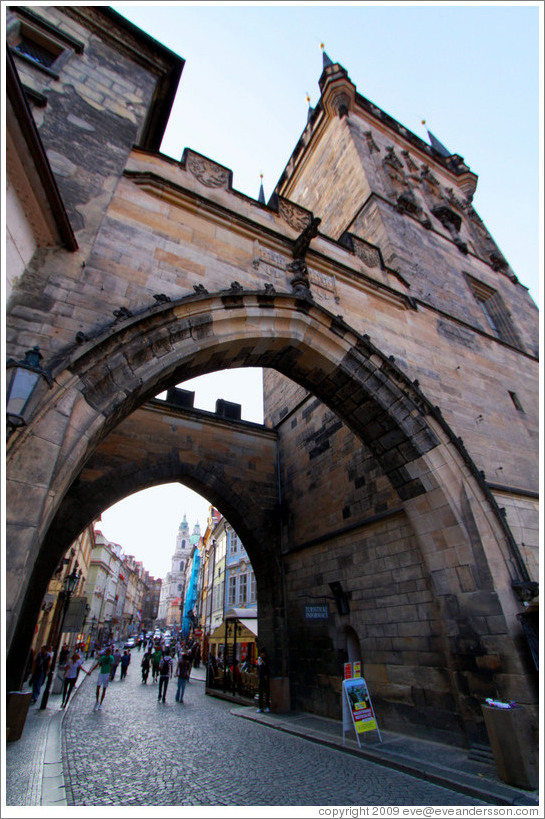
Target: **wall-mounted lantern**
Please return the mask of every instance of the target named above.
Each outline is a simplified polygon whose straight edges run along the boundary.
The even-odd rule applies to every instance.
[[[45,379],[51,388],[53,383],[50,373],[40,365],[43,357],[39,351],[39,347],[35,346],[32,350],[28,350],[23,361],[8,360],[6,366],[6,390],[7,404],[6,408],[7,424],[11,431],[16,428],[26,425],[27,421],[25,414],[32,394],[40,378]]]

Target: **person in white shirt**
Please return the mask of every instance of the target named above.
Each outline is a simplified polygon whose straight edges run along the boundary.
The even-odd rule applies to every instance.
[[[87,674],[82,665],[83,661],[79,653],[75,651],[71,658],[67,662],[65,666],[64,678],[61,709],[66,707],[75,684],[80,670]]]

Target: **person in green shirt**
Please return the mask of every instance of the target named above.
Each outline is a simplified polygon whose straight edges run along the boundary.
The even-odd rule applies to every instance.
[[[98,676],[96,694],[96,702],[93,710],[102,710],[102,705],[110,679],[111,671],[114,661],[110,647],[107,647],[102,655],[99,656],[95,664],[89,673],[93,672],[96,668],[100,668]],[[102,687],[102,696],[100,699],[100,690]]]
[[[152,678],[153,682],[156,682],[159,676],[159,668],[163,653],[160,646],[156,646],[153,653],[151,658],[152,666]]]

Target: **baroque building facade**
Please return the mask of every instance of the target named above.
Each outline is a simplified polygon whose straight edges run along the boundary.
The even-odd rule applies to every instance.
[[[12,154],[35,158],[27,176],[13,172],[13,197],[24,203],[25,185],[34,173],[43,181],[27,211],[47,214],[47,229],[26,237],[10,232],[18,255],[6,315],[6,349],[14,361],[38,345],[48,371],[25,404],[25,424],[12,431],[7,446],[6,630],[10,687],[18,687],[22,671],[17,649],[29,643],[47,584],[67,547],[102,510],[131,492],[177,479],[203,494],[228,520],[249,554],[257,585],[259,636],[273,660],[273,709],[297,708],[339,717],[342,662],[359,654],[379,720],[386,729],[412,731],[470,745],[487,739],[480,704],[487,695],[518,701],[537,714],[537,676],[529,643],[539,579],[538,311],[471,203],[478,178],[459,155],[419,138],[359,93],[344,67],[324,55],[319,98],[269,203],[233,191],[231,170],[189,149],[177,160],[160,155],[161,138],[184,61],[105,7],[16,7],[8,11],[7,32],[13,64]],[[261,428],[230,418],[210,418],[186,408],[159,407],[152,397],[202,373],[242,366],[264,367],[265,426]],[[324,619],[305,620],[305,599],[323,601]],[[46,48],[49,66],[28,54],[28,40]]]

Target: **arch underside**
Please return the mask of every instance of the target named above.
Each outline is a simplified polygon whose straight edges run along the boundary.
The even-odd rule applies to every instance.
[[[106,469],[95,481],[88,479],[100,453],[150,398],[171,386],[202,374],[235,367],[263,367],[276,370],[307,389],[336,414],[374,457],[395,492],[416,539],[441,622],[435,624],[442,685],[449,688],[445,700],[453,701],[462,722],[476,720],[475,638],[480,652],[484,644],[478,635],[489,612],[488,636],[510,640],[504,616],[510,577],[503,526],[454,438],[435,416],[419,389],[365,337],[310,300],[298,300],[292,294],[224,293],[191,297],[160,306],[127,321],[79,349],[56,375],[56,387],[47,395],[37,417],[8,451],[8,473],[23,474],[26,459],[35,457],[45,439],[41,512],[37,520],[22,500],[24,487],[16,487],[20,521],[36,519],[35,531],[27,533],[28,566],[23,590],[36,590],[15,602],[21,615],[13,638],[25,642],[23,622],[40,603],[38,578],[49,578],[59,553],[100,511],[140,488],[178,480],[206,496],[229,519],[247,547],[256,572],[260,602],[260,628],[279,656],[278,668],[289,667],[282,647],[287,644],[284,591],[290,593],[289,577],[281,579],[289,560],[281,554],[283,516],[279,498],[270,490],[267,502],[258,507],[249,477],[236,488],[229,479],[229,471],[213,472],[213,451],[207,452],[203,441],[200,462],[185,457],[183,447],[155,456],[150,449],[140,461],[116,465],[115,489]],[[480,569],[465,594],[458,568],[467,563],[467,551]],[[497,565],[505,561],[503,588],[497,596],[486,564],[491,558]],[[437,566],[437,549],[448,529],[450,564]],[[505,670],[500,663],[497,680]],[[37,498],[34,490],[27,501]]]

